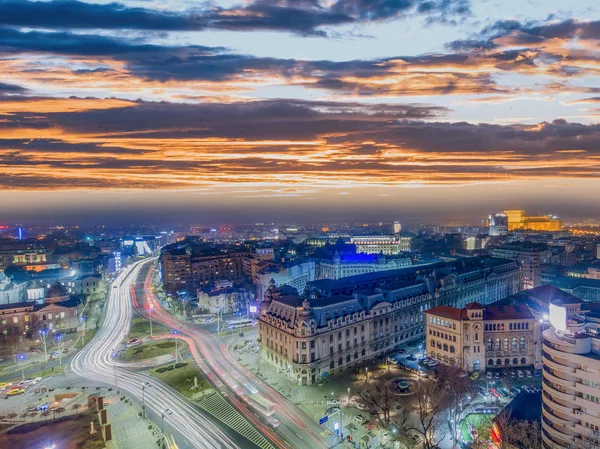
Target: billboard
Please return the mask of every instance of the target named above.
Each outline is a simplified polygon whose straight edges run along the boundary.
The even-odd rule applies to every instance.
[[[566,332],[567,314],[566,307],[562,306],[558,306],[551,303],[549,305],[549,319],[550,323],[555,329],[559,331]]]

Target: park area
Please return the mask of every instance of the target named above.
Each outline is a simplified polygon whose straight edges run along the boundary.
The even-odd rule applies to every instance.
[[[150,373],[185,396],[189,398],[209,387],[208,383],[200,371],[193,364],[187,363],[177,363],[150,370]],[[194,380],[194,379],[197,379],[197,385]],[[196,384],[198,388],[194,388]]]
[[[125,361],[132,362],[158,357],[170,354],[174,356],[177,346],[180,351],[187,347],[185,343],[181,342],[177,345],[174,340],[165,340],[156,342],[153,341],[131,347],[121,353],[120,358]]]
[[[99,423],[95,413],[90,412],[59,418],[52,420],[36,422],[17,426],[0,435],[0,448],[9,448],[34,449],[56,446],[54,447],[62,449],[100,449],[106,447],[100,432],[90,435],[90,422],[94,421],[97,430]]]

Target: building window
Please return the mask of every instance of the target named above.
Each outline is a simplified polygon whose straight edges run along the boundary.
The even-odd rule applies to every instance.
[[[510,364],[510,363],[509,359],[505,359],[504,364],[506,365],[504,366],[509,366]]]
[[[513,358],[513,362],[512,360],[513,365],[517,365],[518,363],[518,362],[517,358]]]
[[[490,338],[488,338],[487,343],[487,350],[491,351],[493,347],[493,340]]]
[[[330,369],[333,369],[334,367],[334,361],[331,361],[330,364]]]
[[[516,338],[512,338],[511,345],[511,349],[514,351],[518,350],[517,349],[517,340]]]
[[[508,351],[509,349],[509,342],[508,338],[504,338],[503,343],[503,349],[504,351]]]
[[[494,349],[497,351],[501,350],[500,349],[500,338],[496,338],[495,341],[495,345]]]
[[[521,364],[524,365],[526,364],[526,359],[524,358],[521,359]]]
[[[519,341],[519,349],[521,350],[525,350],[525,338],[523,337],[521,337]]]

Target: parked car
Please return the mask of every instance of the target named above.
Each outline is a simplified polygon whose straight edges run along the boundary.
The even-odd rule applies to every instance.
[[[517,373],[517,374],[519,378],[523,378],[524,376],[523,372],[522,370],[518,370]]]
[[[500,377],[500,373],[499,372],[495,372],[494,374],[494,378],[497,379],[501,378]]]
[[[357,402],[356,404],[356,408],[363,411],[367,410],[369,408],[366,405],[360,402]]]
[[[532,374],[530,370],[526,370],[525,373],[527,378],[531,378],[532,376]]]
[[[414,361],[416,361],[417,360],[415,355],[414,354],[410,354],[407,358],[407,360]]]
[[[365,422],[365,418],[361,415],[357,415],[355,416],[354,416],[353,420],[361,424]]]
[[[486,378],[488,379],[492,379],[493,375],[494,374],[490,371],[486,372]]]
[[[541,377],[541,372],[539,370],[535,370],[537,371],[534,371],[534,376],[537,377]]]

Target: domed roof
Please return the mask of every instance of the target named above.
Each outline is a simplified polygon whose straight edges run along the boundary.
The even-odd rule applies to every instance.
[[[45,296],[45,302],[57,302],[65,300],[69,298],[69,294],[67,290],[61,283],[57,281],[47,289]]]

